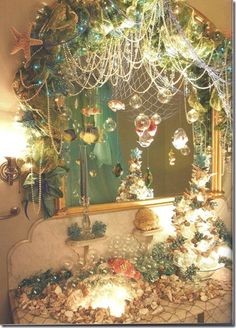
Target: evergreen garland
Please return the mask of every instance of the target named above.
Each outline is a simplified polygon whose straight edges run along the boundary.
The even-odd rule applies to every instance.
[[[34,298],[43,297],[43,292],[46,287],[53,284],[58,283],[62,283],[68,280],[72,275],[71,271],[67,270],[63,270],[55,272],[51,270],[49,270],[37,275],[33,275],[31,278],[23,279],[18,286],[16,290],[16,297],[18,297],[23,293],[21,292],[25,292],[30,299]]]

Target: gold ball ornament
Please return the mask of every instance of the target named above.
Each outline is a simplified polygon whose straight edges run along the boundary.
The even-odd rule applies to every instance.
[[[147,208],[140,208],[136,214],[135,217],[134,224],[137,230],[148,231],[156,229],[159,227],[159,218],[151,209]]]

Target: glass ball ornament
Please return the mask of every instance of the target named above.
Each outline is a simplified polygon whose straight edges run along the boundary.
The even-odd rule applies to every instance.
[[[148,116],[142,113],[140,114],[136,117],[134,122],[135,126],[136,129],[140,131],[144,131],[148,129],[150,125],[150,120]]]
[[[89,175],[93,178],[97,176],[97,174],[96,170],[90,170],[89,173]]]
[[[139,138],[138,142],[141,147],[146,148],[150,146],[154,139],[152,137],[147,131],[144,131],[143,135]]]
[[[162,120],[161,116],[157,113],[153,114],[151,117],[151,121],[153,121],[156,125],[160,124]]]
[[[111,118],[109,118],[104,122],[103,127],[106,132],[112,132],[116,129],[117,125],[115,121]]]
[[[193,108],[194,109],[192,109],[189,111],[188,112],[186,116],[187,116],[187,118],[188,122],[192,123],[196,122],[199,118],[199,114],[197,110]]]
[[[190,146],[186,145],[181,149],[180,150],[181,154],[184,156],[188,156],[190,153],[191,152],[189,147]]]
[[[150,120],[150,125],[147,130],[148,134],[153,137],[154,137],[157,131],[157,126],[153,120]]]
[[[186,143],[188,142],[188,138],[186,134],[186,133],[183,128],[181,128],[177,129],[174,133],[173,139],[172,143],[174,147],[178,150],[179,150],[185,147]]]
[[[135,109],[139,109],[142,105],[143,101],[142,103],[142,99],[139,95],[135,94],[132,96],[131,97],[129,101],[129,105]]]
[[[163,104],[164,104],[168,103],[171,99],[173,95],[172,96],[172,92],[169,89],[163,88],[159,90],[157,97],[158,97],[158,101]]]

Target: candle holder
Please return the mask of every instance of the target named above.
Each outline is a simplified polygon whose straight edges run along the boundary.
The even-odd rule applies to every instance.
[[[86,145],[81,145],[80,148],[80,192],[81,196],[80,198],[80,202],[83,208],[82,227],[82,235],[84,240],[93,238],[91,231],[91,222],[88,213],[89,204],[88,189],[88,174],[87,153],[87,149]]]
[[[81,204],[83,207],[82,227],[82,232],[83,239],[92,239],[93,237],[92,233],[91,232],[91,223],[90,218],[88,212],[89,202],[89,198],[87,197],[81,197]]]

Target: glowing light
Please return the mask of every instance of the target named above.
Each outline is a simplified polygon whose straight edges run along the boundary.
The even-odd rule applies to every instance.
[[[13,123],[12,125],[6,126],[0,129],[0,157],[11,157],[18,158],[25,154],[26,148],[26,138],[23,129],[19,127],[15,127]]]
[[[86,309],[91,308],[95,309],[98,308],[103,308],[108,310],[112,316],[119,317],[125,312],[126,301],[131,301],[135,296],[135,290],[127,280],[123,281],[124,280],[120,281],[121,277],[116,277],[114,281],[114,277],[110,277],[113,281],[108,281],[107,278],[101,278],[99,282],[93,287],[89,289],[88,295],[84,297],[82,294],[81,290],[77,290],[72,294],[70,296],[67,301],[67,305],[74,311],[81,306]]]
[[[97,292],[97,295],[92,302],[91,305],[93,309],[98,308],[106,308],[110,310],[110,314],[114,316],[119,317],[124,313],[126,304],[126,300],[132,300],[131,296],[128,291],[125,287],[119,286],[113,284],[109,284],[100,288],[100,291]]]
[[[217,255],[220,257],[227,257],[231,259],[232,259],[232,250],[227,246],[220,246],[217,250]]]

